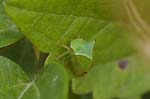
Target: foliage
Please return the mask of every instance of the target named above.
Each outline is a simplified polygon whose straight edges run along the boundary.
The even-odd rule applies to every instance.
[[[149,65],[150,53],[150,15],[148,12],[150,8],[150,0],[76,0],[0,0],[0,82],[0,99],[94,99],[112,99],[116,97],[120,99],[142,99],[143,94],[147,93],[150,89],[150,69]],[[147,99],[149,99],[148,95]]]

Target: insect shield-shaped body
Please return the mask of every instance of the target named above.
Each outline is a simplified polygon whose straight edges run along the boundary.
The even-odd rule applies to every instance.
[[[79,56],[73,55],[72,56],[70,60],[71,71],[72,71],[75,76],[83,76],[90,71],[90,69],[92,66],[92,61],[89,59],[83,56]]]
[[[82,76],[84,75],[89,71],[92,64],[93,58],[92,59],[93,54],[93,50],[95,42],[96,41],[88,41],[81,39],[76,39],[71,42],[71,47],[73,51],[72,55],[71,56],[70,62],[71,66],[71,69],[76,76]]]

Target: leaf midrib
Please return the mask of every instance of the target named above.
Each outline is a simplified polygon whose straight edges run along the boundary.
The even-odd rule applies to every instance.
[[[22,90],[18,96],[18,98],[16,99],[22,99],[22,98],[29,89],[33,86],[37,95],[37,99],[40,99],[40,93],[38,88],[35,83],[35,80],[32,81],[27,84],[26,85],[23,90]]]

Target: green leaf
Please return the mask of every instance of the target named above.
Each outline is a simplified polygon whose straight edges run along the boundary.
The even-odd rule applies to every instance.
[[[149,76],[150,72],[149,74],[150,69],[148,64],[140,58],[138,58],[140,57],[133,59],[129,66],[130,66],[128,71],[129,73],[128,72],[128,77],[126,79],[122,84],[122,85],[119,90],[118,97],[123,98],[121,97],[125,98],[137,96],[139,96],[150,90],[150,80]]]
[[[118,60],[114,62],[105,64],[101,64],[94,66],[88,74],[83,77],[81,77],[77,79],[73,79],[73,85],[72,85],[74,92],[80,94],[84,94],[92,91],[93,93],[93,97],[96,99],[105,99],[114,97],[127,98],[138,96],[144,93],[150,89],[149,84],[150,82],[149,73],[148,71],[150,70],[148,66],[142,63],[144,62],[142,60],[136,56],[132,56],[134,57],[125,58],[121,60]],[[119,63],[122,62],[124,63]],[[123,65],[125,66],[122,66]]]
[[[11,61],[4,57],[0,56],[0,82],[1,80],[0,85],[0,98],[3,99],[17,99],[17,97],[24,88],[25,87],[29,80],[25,73],[21,70],[19,66]]]
[[[121,25],[123,24],[116,22],[118,23],[113,23],[115,22],[111,23],[110,23],[105,26],[101,31],[92,37],[92,40],[96,40],[94,47],[93,61],[95,65],[96,64],[102,63],[100,64],[110,63],[110,62],[118,60],[130,55],[135,52],[134,47],[131,42],[130,43],[128,36],[129,38],[129,34],[136,33],[133,31],[125,25]],[[124,28],[125,27],[127,28]]]
[[[1,2],[0,0],[0,48],[5,47],[14,43],[23,37],[22,33],[20,33],[20,31],[16,28],[15,24],[11,21],[5,13]]]
[[[41,0],[34,1],[24,0],[6,0],[5,3],[5,8],[8,14],[13,20],[16,24],[33,43],[41,50],[45,52],[49,52],[54,51],[57,47],[68,44],[73,40],[78,37],[88,40],[94,35],[97,34],[106,26],[113,20],[117,18],[124,17],[124,11],[123,7],[122,0],[111,0],[107,1],[103,0],[75,0],[77,1],[71,0],[62,0],[54,1],[49,0],[45,1]],[[32,5],[35,4],[34,6]],[[121,13],[116,13],[119,12]]]
[[[79,37],[88,40],[94,35],[98,33],[109,23],[116,22],[122,22],[122,24],[127,24],[134,30],[138,30],[134,34],[135,35],[140,35],[140,38],[145,37],[149,37],[149,26],[146,24],[149,23],[149,14],[147,9],[148,9],[149,0],[143,0],[145,1],[137,0],[83,0],[56,0],[58,1],[49,0],[45,1],[41,0],[34,1],[26,0],[5,0],[5,8],[8,14],[11,18],[16,24],[33,43],[41,50],[45,52],[50,52],[56,49],[56,47],[61,47],[59,46],[68,44],[74,39]],[[144,6],[144,9],[140,8]],[[33,7],[33,4],[37,4],[35,5]],[[128,35],[130,35],[130,36],[134,33]],[[126,29],[126,27],[123,28]]]
[[[107,99],[112,98],[116,96],[118,87],[120,87],[120,85],[124,80],[126,76],[126,72],[123,72],[119,70],[117,64],[118,66],[117,62],[112,62],[114,63],[100,64],[99,64],[93,67],[85,76],[75,79],[73,79],[73,85],[72,85],[74,92],[79,94],[83,94],[91,92],[93,92],[93,97],[96,99]]]
[[[75,54],[75,55],[79,55],[84,56],[92,60],[93,53],[93,49],[94,47],[95,41],[91,42],[86,41],[82,39],[76,39],[72,41],[71,42],[71,47],[73,50]]]
[[[66,71],[64,69],[60,64],[53,62],[50,64],[46,65],[46,66],[43,71],[41,75],[40,74],[36,81],[33,80],[33,81],[28,84],[24,90],[26,90],[27,87],[27,91],[24,93],[24,91],[22,91],[23,94],[19,94],[22,96],[18,96],[23,98],[21,99],[50,99],[48,98],[57,99],[67,99],[68,97],[68,89],[69,85],[68,87],[69,82]],[[29,86],[31,87],[28,87]]]
[[[34,80],[30,81],[29,80],[25,73],[20,69],[18,65],[5,58],[0,56],[0,74],[1,78],[0,87],[0,98],[3,99],[49,99],[50,96],[53,99],[67,99],[68,91],[68,79],[67,74],[63,67],[60,64],[53,62],[45,67],[42,73],[38,76]]]

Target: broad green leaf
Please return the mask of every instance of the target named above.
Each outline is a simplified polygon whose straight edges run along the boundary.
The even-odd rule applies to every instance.
[[[28,82],[29,80],[25,73],[21,70],[19,66],[8,59],[4,57],[0,56],[0,98],[3,99],[17,99],[17,97],[24,88]]]
[[[108,63],[119,59],[123,59],[122,58],[132,54],[135,51],[133,46],[130,45],[133,43],[129,42],[129,37],[128,39],[129,35],[127,34],[131,34],[135,32],[133,31],[125,25],[123,25],[120,23],[116,23],[112,22],[114,23],[110,23],[106,25],[103,29],[98,32],[98,33],[91,37],[91,40],[95,40],[94,50],[93,51],[93,60],[94,64],[101,63]],[[127,28],[124,28],[125,27]]]
[[[149,73],[150,75],[149,70],[150,72],[149,64],[148,66],[145,62],[144,64],[142,60],[141,62],[142,59],[138,58],[140,59],[134,59],[132,63],[131,64],[129,71],[128,76],[122,85],[119,90],[118,97],[124,98],[138,96],[145,93],[146,92],[150,90],[150,80]]]
[[[0,74],[1,78],[0,87],[0,98],[3,99],[50,99],[48,98],[57,99],[67,99],[68,91],[68,79],[67,74],[63,67],[61,65],[54,62],[45,66],[45,67],[41,74],[34,79],[35,80],[29,81],[29,80],[25,73],[22,71],[18,65],[3,57],[0,57]]]
[[[23,36],[20,32],[16,27],[15,25],[9,18],[5,13],[1,2],[0,0],[0,48],[5,47],[14,43],[23,37]]]
[[[149,0],[94,0],[56,0],[58,1],[53,0],[49,0],[45,1],[41,0],[32,0],[34,1],[26,0],[5,0],[5,8],[8,14],[13,20],[16,24],[33,43],[40,49],[45,52],[49,52],[54,50],[59,46],[68,44],[74,39],[79,37],[84,39],[86,40],[90,39],[90,37],[98,33],[109,23],[113,22],[117,22],[121,20],[124,24],[129,24],[132,29],[136,29],[137,31],[134,35],[140,35],[141,39],[143,37],[149,38],[149,25],[147,25],[147,20],[149,20],[149,14],[147,9],[148,9]],[[144,9],[141,8],[144,6]],[[126,27],[123,28],[126,29]],[[34,6],[32,5],[35,4]],[[131,35],[133,34],[128,34]]]
[[[45,52],[50,52],[56,49],[56,47],[61,47],[59,46],[68,44],[74,39],[78,38],[78,37],[82,38],[86,40],[90,39],[93,35],[97,34],[106,26],[112,21],[117,20],[125,16],[124,13],[125,12],[122,6],[123,6],[123,0],[107,0],[109,1],[103,0],[75,0],[77,1],[71,0],[57,0],[59,1],[51,0],[44,1],[42,0],[35,0],[31,1],[27,0],[6,0],[5,4],[5,8],[8,14],[13,20],[16,24],[33,43],[41,50]],[[32,5],[35,4],[34,6]]]
[[[93,49],[94,47],[95,41],[91,42],[86,41],[82,39],[76,39],[72,41],[71,42],[71,47],[73,50],[75,55],[79,55],[84,56],[92,60],[93,53]]]
[[[35,54],[34,48],[33,47],[31,43],[30,45],[30,42],[25,39],[22,40],[11,46],[1,49],[0,50],[0,56],[2,56],[6,57],[10,59],[16,63],[21,66],[21,67],[28,75],[32,76],[37,72],[38,68],[38,60]]]
[[[150,89],[149,85],[150,81],[149,74],[149,70],[150,70],[148,66],[143,64],[142,61],[135,56],[134,57],[126,58],[121,60],[117,60],[116,62],[104,64],[100,64],[93,67],[89,73],[83,77],[76,79],[73,80],[73,89],[75,93],[82,94],[87,93],[92,91],[93,93],[93,97],[96,99],[105,99],[114,97],[127,98],[138,96],[144,93]]]
[[[41,93],[43,93],[41,99],[49,99],[51,97],[53,99],[67,99],[68,95],[68,89],[69,85],[67,84],[69,84],[68,75],[66,71],[63,66],[57,63],[51,63],[50,65],[49,63],[45,69],[46,70],[42,72],[44,72],[43,75],[41,75],[37,81],[37,86],[39,86],[40,90],[44,92]],[[47,89],[46,91],[47,86],[45,85],[49,85],[49,90]],[[48,77],[49,76],[51,77]]]

